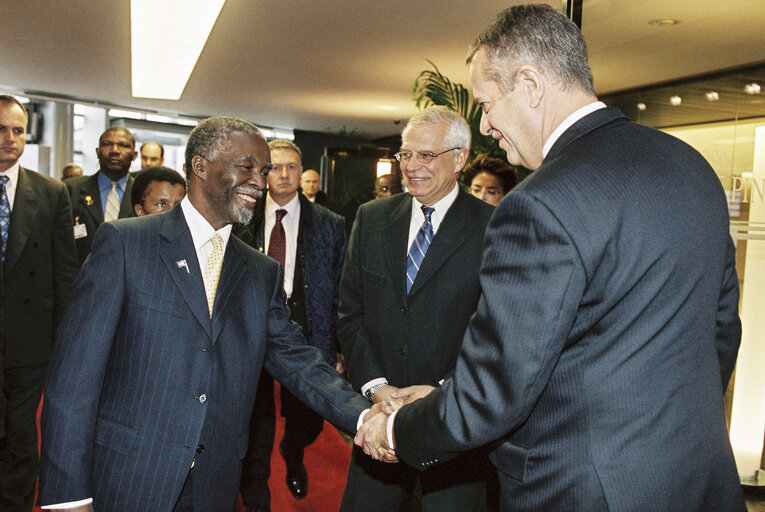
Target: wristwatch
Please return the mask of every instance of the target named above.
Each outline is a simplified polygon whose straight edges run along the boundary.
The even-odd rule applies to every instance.
[[[369,402],[373,402],[373,397],[376,392],[383,387],[387,385],[387,383],[379,383],[375,385],[366,390],[365,394],[364,394],[367,399]]]

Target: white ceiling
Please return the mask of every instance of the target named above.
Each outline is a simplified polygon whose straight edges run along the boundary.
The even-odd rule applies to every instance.
[[[199,115],[235,115],[264,126],[377,136],[399,133],[394,121],[407,119],[414,111],[412,88],[414,78],[433,61],[451,80],[469,85],[464,59],[468,44],[492,21],[497,12],[520,1],[408,0],[329,0],[323,1],[227,0],[180,101],[138,99],[131,96],[129,0],[2,0],[0,15],[0,88],[42,92],[165,113]],[[598,91],[604,93],[765,61],[765,0],[584,0],[583,23]],[[650,19],[675,18],[681,22],[669,28],[649,24]],[[549,0],[558,8],[561,0]]]

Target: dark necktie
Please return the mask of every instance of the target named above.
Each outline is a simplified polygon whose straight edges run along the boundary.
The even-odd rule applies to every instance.
[[[10,179],[6,176],[0,176],[0,257],[1,255],[0,261],[4,262],[6,253],[6,249],[10,222],[10,217],[11,213],[9,200],[6,193],[6,189],[5,185]]]
[[[422,262],[434,236],[431,220],[431,216],[434,210],[434,207],[421,206],[425,219],[412,244],[408,253],[407,262],[407,292],[408,294],[419,270]]]
[[[267,255],[280,263],[284,270],[286,254],[286,236],[284,228],[282,224],[282,220],[287,213],[285,209],[280,209],[275,212],[276,216],[276,221],[270,234],[269,245]]]

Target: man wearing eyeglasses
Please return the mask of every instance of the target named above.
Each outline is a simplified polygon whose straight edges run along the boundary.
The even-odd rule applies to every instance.
[[[338,336],[352,385],[374,403],[390,399],[399,388],[419,385],[429,390],[452,372],[468,320],[475,309],[480,292],[478,277],[484,231],[494,208],[462,191],[456,181],[469,156],[470,130],[466,122],[456,113],[443,107],[431,107],[413,116],[403,130],[401,150],[397,155],[409,194],[400,194],[366,203],[359,208],[352,231],[341,278],[338,326]],[[423,511],[470,511],[486,509],[486,478],[488,462],[482,452],[469,453],[447,464],[422,472],[404,464],[390,465],[371,459],[356,447],[350,465],[341,511],[406,510],[419,478]]]

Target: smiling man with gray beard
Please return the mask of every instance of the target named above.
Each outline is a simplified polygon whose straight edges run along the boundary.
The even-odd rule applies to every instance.
[[[237,496],[241,460],[247,449],[248,425],[261,369],[266,368],[282,385],[344,431],[353,432],[369,404],[346,385],[316,347],[308,345],[295,324],[289,321],[279,265],[231,235],[232,223],[249,221],[271,165],[268,144],[255,126],[236,118],[216,117],[202,121],[190,134],[186,154],[189,195],[168,213],[104,223],[95,235],[92,252],[79,274],[67,313],[57,335],[46,388],[42,420],[42,466],[39,490],[39,505],[65,504],[70,510],[231,512]]]

